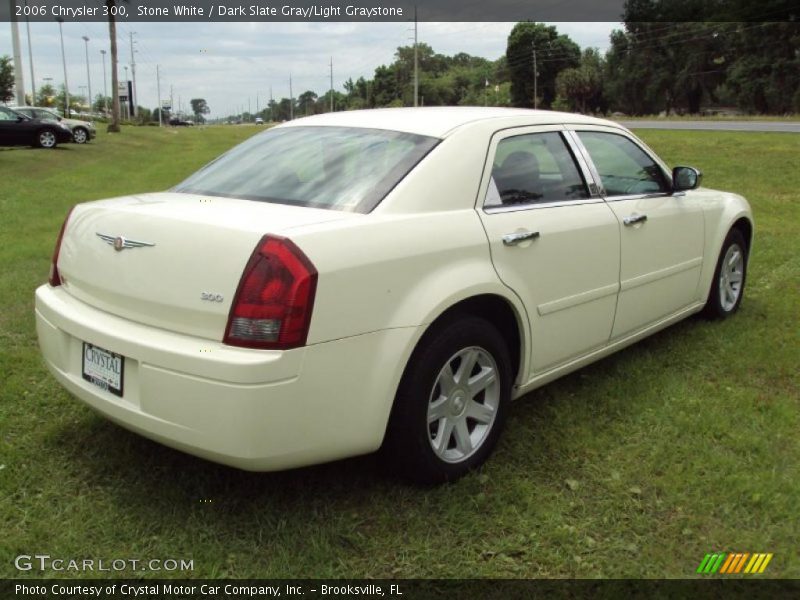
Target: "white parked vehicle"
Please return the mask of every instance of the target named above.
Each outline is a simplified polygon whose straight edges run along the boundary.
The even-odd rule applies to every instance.
[[[614,122],[565,113],[493,108],[422,108],[329,113],[286,123],[249,139],[168,192],[138,195],[77,205],[67,217],[55,247],[50,280],[36,291],[36,320],[41,349],[49,369],[70,392],[120,425],[185,452],[248,470],[277,470],[371,452],[380,448],[410,478],[428,482],[454,479],[486,460],[503,427],[509,401],[701,310],[714,317],[730,316],[741,303],[754,226],[748,202],[736,194],[699,188],[700,173],[691,167],[668,168],[641,140]]]

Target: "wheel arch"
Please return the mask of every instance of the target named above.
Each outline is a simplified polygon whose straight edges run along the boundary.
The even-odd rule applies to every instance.
[[[733,223],[730,229],[738,229],[744,237],[747,245],[747,255],[749,260],[750,251],[753,239],[753,223],[747,216],[741,216]]]
[[[423,326],[419,327],[419,334],[410,346],[410,351],[406,351],[402,365],[399,371],[399,376],[394,383],[394,392],[386,417],[382,444],[385,444],[388,429],[397,405],[397,394],[415,357],[433,333],[442,325],[461,316],[476,316],[485,319],[496,327],[504,339],[508,341],[507,347],[512,361],[512,386],[520,384],[526,374],[527,356],[528,351],[527,342],[528,331],[527,326],[527,317],[519,301],[497,292],[483,292],[471,294],[450,302],[446,307],[442,308]]]
[[[424,339],[426,335],[444,322],[462,315],[476,316],[484,319],[496,327],[506,341],[508,350],[511,357],[514,380],[519,382],[522,372],[522,358],[524,354],[524,322],[513,304],[506,298],[497,294],[486,293],[467,297],[457,302],[446,309],[434,320],[429,324],[417,345]]]
[[[511,356],[514,382],[519,385],[524,379],[528,353],[527,334],[527,319],[522,306],[507,296],[493,292],[483,292],[464,296],[438,309],[420,329],[419,334],[404,357],[400,376],[396,383],[398,389],[409,366],[412,362],[415,355],[425,342],[443,323],[461,316],[476,316],[485,319],[497,328],[505,340],[509,340],[507,346]]]
[[[748,203],[743,197],[736,194],[716,192],[716,196],[710,198],[710,206],[705,210],[706,226],[706,238],[703,269],[699,283],[698,297],[703,303],[707,302],[718,258],[725,240],[731,230],[738,229],[744,235],[747,245],[748,264],[750,258],[754,237],[754,223],[751,209]]]

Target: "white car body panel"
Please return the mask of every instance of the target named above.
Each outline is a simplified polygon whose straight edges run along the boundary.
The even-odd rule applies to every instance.
[[[722,241],[737,219],[753,220],[748,204],[738,195],[702,189],[656,198],[605,199],[596,195],[585,201],[496,212],[484,209],[496,141],[517,131],[613,130],[636,140],[626,129],[607,121],[562,113],[506,109],[381,109],[320,115],[283,124],[278,128],[310,125],[380,128],[443,138],[441,142],[368,214],[178,193],[147,194],[78,205],[67,224],[57,266],[65,282],[60,287],[42,286],[36,293],[37,330],[45,363],[72,394],[121,425],[181,450],[244,469],[267,470],[287,468],[370,452],[380,447],[403,370],[426,329],[447,310],[465,300],[486,294],[503,300],[514,314],[519,331],[519,361],[514,398],[700,310],[706,299]],[[266,233],[289,237],[320,272],[306,346],[289,350],[257,350],[227,346],[221,340],[242,271],[258,241]],[[120,399],[81,378],[81,357],[83,341],[125,356],[125,393]],[[156,244],[116,253],[97,233]],[[501,236],[521,229],[540,231],[540,238],[511,248],[504,245]],[[649,222],[633,228],[621,224],[626,215],[647,211]],[[220,295],[220,302],[202,301],[202,291]]]

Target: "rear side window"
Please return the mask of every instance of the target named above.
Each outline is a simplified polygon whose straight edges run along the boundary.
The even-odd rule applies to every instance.
[[[299,126],[274,129],[255,136],[208,165],[177,186],[173,191],[321,208],[360,212],[370,212],[440,140],[434,138],[392,131],[360,128],[314,126],[309,128]]]
[[[503,139],[498,143],[493,162],[492,175],[485,205],[487,207],[555,202],[589,198],[589,192],[570,151],[560,133],[556,132],[547,132],[521,135]]]
[[[588,152],[601,178],[606,196],[613,196],[667,192],[669,187],[661,169],[648,154],[628,138],[617,134],[592,131],[580,131],[578,135]]]

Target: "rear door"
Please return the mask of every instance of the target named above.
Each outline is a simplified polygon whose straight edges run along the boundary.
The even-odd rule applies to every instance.
[[[623,337],[673,314],[697,301],[704,242],[704,217],[698,199],[684,193],[673,194],[671,180],[666,170],[638,140],[619,129],[598,126],[577,128],[575,136],[582,144],[582,150],[607,202],[618,219],[621,239],[620,292],[612,338]]]
[[[534,376],[603,346],[608,342],[612,327],[618,287],[619,263],[619,230],[615,216],[598,193],[589,176],[588,169],[562,126],[547,126],[509,129],[496,133],[492,140],[479,198],[479,213],[489,240],[493,263],[499,276],[520,298],[526,307],[532,333],[530,376]]]

